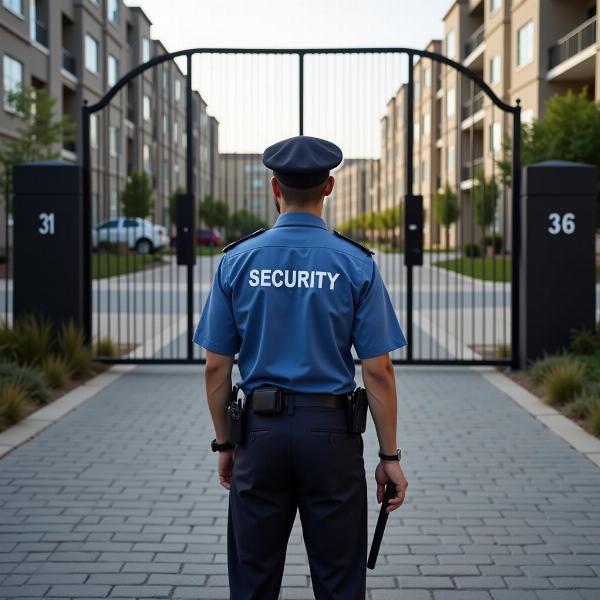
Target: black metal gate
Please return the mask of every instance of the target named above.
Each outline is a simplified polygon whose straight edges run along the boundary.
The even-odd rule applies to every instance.
[[[395,363],[517,365],[520,136],[520,108],[500,99],[478,73],[434,51],[399,48],[325,49],[208,49],[196,48],[154,57],[122,77],[97,103],[82,106],[85,223],[86,335],[89,340],[111,339],[117,352],[96,357],[106,362],[203,363],[204,353],[191,340],[224,243],[261,226],[270,226],[276,216],[261,155],[266,145],[298,133],[332,139],[344,150],[344,163],[333,173],[337,184],[323,211],[329,227],[338,229],[373,247],[409,345],[391,355]]]

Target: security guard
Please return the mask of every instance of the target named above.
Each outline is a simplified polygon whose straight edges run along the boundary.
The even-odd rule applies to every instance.
[[[263,154],[264,165],[273,170],[272,187],[279,215],[271,230],[261,230],[226,246],[193,338],[195,343],[207,349],[206,390],[216,435],[211,448],[219,452],[218,471],[221,484],[230,490],[227,533],[228,569],[231,600],[277,600],[280,589],[288,539],[298,509],[300,516],[316,600],[363,600],[366,593],[367,505],[362,434],[348,432],[346,422],[347,397],[355,388],[352,345],[361,361],[369,405],[377,430],[380,460],[375,473],[378,501],[382,502],[384,485],[391,480],[396,484],[396,497],[391,500],[388,512],[401,506],[408,485],[401,469],[396,441],[396,390],[389,352],[407,344],[371,250],[327,228],[321,214],[324,198],[333,192],[334,178],[328,173],[343,160],[341,149],[327,140],[299,135],[268,147]],[[226,406],[231,390],[233,360],[238,352],[239,385],[246,399],[243,440],[234,448],[227,440]]]

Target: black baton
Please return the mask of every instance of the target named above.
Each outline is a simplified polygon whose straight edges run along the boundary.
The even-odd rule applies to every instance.
[[[367,565],[368,569],[374,569],[377,559],[389,513],[386,510],[390,499],[396,496],[396,485],[390,480],[386,485],[383,499],[370,551],[368,558]]]

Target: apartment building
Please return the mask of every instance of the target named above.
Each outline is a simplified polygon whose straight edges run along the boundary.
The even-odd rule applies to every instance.
[[[80,108],[85,98],[90,105],[98,101],[125,73],[154,56],[168,52],[163,44],[151,37],[151,21],[140,7],[127,7],[121,0],[0,0],[0,45],[3,105],[0,111],[0,140],[16,136],[19,123],[4,95],[20,83],[46,89],[56,100],[55,111],[69,115],[78,126],[76,142],[66,144],[60,149],[64,160],[79,161],[82,149]],[[151,176],[154,190],[154,211],[150,218],[166,225],[169,219],[168,199],[178,186],[186,187],[186,77],[175,61],[167,61],[148,70],[128,83],[104,109],[92,115],[90,124],[92,175],[93,219],[96,223],[119,213],[119,194],[132,170],[145,169]],[[193,90],[193,128],[195,191],[197,197],[218,193],[218,122],[207,113],[206,103],[198,91]]]
[[[442,40],[432,40],[424,50],[443,54],[467,67],[485,81],[500,100],[512,105],[520,98],[523,122],[528,123],[542,116],[546,102],[553,94],[563,94],[569,89],[578,92],[586,85],[590,97],[600,101],[600,45],[596,33],[597,0],[456,0],[443,16],[444,36]],[[453,68],[427,58],[418,58],[413,66],[414,98],[413,193],[422,194],[425,213],[424,244],[428,246],[446,245],[445,229],[435,219],[434,198],[448,184],[457,196],[461,213],[460,221],[451,226],[449,240],[450,246],[481,240],[484,232],[476,217],[473,193],[477,173],[482,169],[486,177],[498,176],[498,162],[506,157],[503,142],[512,138],[512,116],[499,109],[473,81]],[[407,85],[403,84],[388,101],[380,121],[381,145],[379,163],[379,211],[400,205],[406,192],[406,107]],[[497,207],[494,221],[486,230],[503,235],[506,249],[510,250],[510,189],[497,189]],[[365,199],[337,193],[335,217],[354,213],[346,204],[365,205]]]
[[[270,182],[272,172],[264,166],[261,154],[247,153],[220,153],[219,158],[219,169],[220,193],[219,197],[227,203],[230,214],[243,210],[250,212],[270,226],[274,223],[278,214],[273,199],[273,195]]]

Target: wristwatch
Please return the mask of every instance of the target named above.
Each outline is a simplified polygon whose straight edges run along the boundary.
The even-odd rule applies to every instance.
[[[224,441],[226,442],[219,444],[216,442],[216,438],[212,440],[211,444],[211,448],[213,452],[220,451],[224,451],[232,449],[236,446],[228,441]]]
[[[379,449],[378,454],[380,459],[386,461],[400,461],[401,457],[401,449],[397,448],[395,454],[383,454]]]

